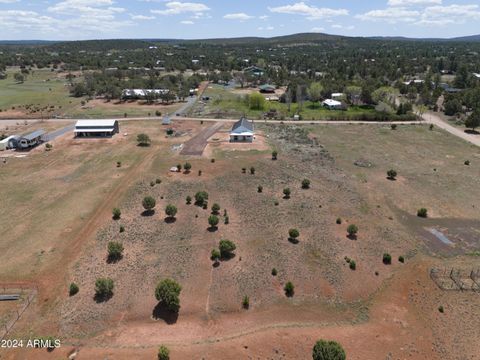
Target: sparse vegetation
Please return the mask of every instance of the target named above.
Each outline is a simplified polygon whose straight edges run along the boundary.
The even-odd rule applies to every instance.
[[[246,294],[243,298],[242,303],[242,307],[245,309],[249,309],[250,303],[249,297]]]
[[[352,270],[356,270],[356,262],[354,260],[350,260],[349,264],[349,268]]]
[[[207,201],[209,196],[208,197],[208,193],[204,191],[200,191],[195,194],[195,204],[198,206],[203,207]]]
[[[284,198],[287,199],[289,199],[290,198],[291,192],[290,188],[287,188],[283,189]]]
[[[165,213],[169,219],[174,219],[177,213],[177,207],[171,204],[168,204],[165,209]]]
[[[254,175],[256,170],[254,169],[256,168],[252,167],[250,168],[250,172],[253,176]]]
[[[387,178],[390,180],[396,180],[397,175],[397,171],[392,169],[387,171]]]
[[[149,136],[146,134],[142,133],[137,135],[137,142],[139,146],[145,147],[150,145],[151,144],[151,140]]]
[[[171,279],[167,278],[159,282],[155,290],[155,295],[156,299],[164,305],[169,311],[173,312],[178,313],[180,306],[180,300],[179,298],[182,287],[175,281]]]
[[[285,294],[288,297],[292,297],[294,294],[294,286],[292,282],[290,281],[289,281],[285,284],[284,288]]]
[[[186,204],[189,205],[190,205],[192,201],[192,197],[191,196],[187,196],[186,199]]]
[[[313,360],[346,360],[346,354],[344,350],[340,344],[334,341],[327,341],[322,339],[317,341],[313,348],[312,355]]]
[[[277,160],[278,156],[278,153],[275,149],[272,153],[272,160]]]
[[[297,239],[300,235],[299,231],[297,229],[293,228],[289,230],[289,239],[296,241]]]
[[[302,182],[302,189],[309,189],[310,187],[310,180],[306,179],[303,179]]]
[[[209,224],[211,229],[216,229],[219,223],[219,219],[218,216],[214,215],[210,215],[208,219],[208,224]]]
[[[384,253],[383,256],[382,260],[385,265],[390,265],[392,261],[392,258],[390,254],[388,253]]]
[[[189,173],[191,171],[192,167],[191,163],[187,162],[184,164],[184,168],[187,173]]]
[[[112,211],[112,215],[114,220],[119,220],[121,217],[121,210],[118,208],[114,208]]]
[[[259,185],[261,186],[258,186],[257,191],[258,193],[262,193],[263,191],[263,186]]]
[[[276,268],[272,268],[271,274],[273,275],[271,276],[277,276],[278,272]]]
[[[103,300],[110,298],[113,294],[114,284],[113,280],[109,278],[98,278],[95,283],[95,294],[98,299]]]
[[[404,256],[399,256],[398,260],[400,263],[404,263],[405,261]]]
[[[438,310],[440,313],[444,313],[444,308],[441,304],[438,308]]]
[[[340,217],[336,219],[336,224],[340,225],[341,223],[342,225],[342,220]]]
[[[119,260],[122,258],[124,249],[123,245],[119,242],[114,241],[110,241],[107,246],[108,252],[108,261],[110,262],[114,262]]]
[[[347,228],[347,232],[349,237],[354,238],[357,236],[358,230],[358,226],[354,224],[350,224]]]
[[[417,216],[423,218],[427,218],[428,214],[428,210],[425,208],[420,208],[417,212]]]
[[[73,296],[77,294],[79,292],[79,288],[77,284],[72,282],[69,287],[69,296]]]
[[[157,358],[158,356],[158,360],[170,360],[170,352],[168,348],[166,346],[162,345],[159,348]]]
[[[234,256],[233,252],[236,250],[236,245],[231,241],[226,239],[222,239],[219,243],[219,247],[220,253],[222,259],[228,259]]]
[[[147,211],[151,211],[155,208],[156,204],[156,200],[151,196],[147,196],[143,198],[142,204],[143,208]]]
[[[218,215],[220,210],[221,209],[219,204],[215,203],[212,206],[212,214],[214,215]]]

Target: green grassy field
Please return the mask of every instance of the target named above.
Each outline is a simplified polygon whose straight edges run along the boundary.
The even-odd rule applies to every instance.
[[[57,75],[48,69],[43,70],[33,70],[26,76],[26,80],[22,83],[17,83],[14,79],[14,74],[20,71],[10,67],[7,71],[7,78],[0,81],[0,108],[2,112],[16,110],[24,111],[26,106],[32,105],[37,108],[41,108],[54,106],[53,111],[43,111],[44,116],[50,113],[54,115],[66,112],[80,104],[81,99],[77,98],[73,98],[69,96],[68,88],[65,84],[68,82],[64,79],[57,78]],[[38,116],[42,116],[42,112],[37,112]]]

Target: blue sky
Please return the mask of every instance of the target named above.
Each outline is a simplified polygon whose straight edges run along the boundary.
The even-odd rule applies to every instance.
[[[200,38],[254,36],[273,36],[304,32],[319,32],[355,36],[453,37],[480,33],[480,0],[474,0],[317,0],[184,0],[10,0],[0,0],[0,24],[2,31],[0,40],[37,39],[62,40],[120,38]]]

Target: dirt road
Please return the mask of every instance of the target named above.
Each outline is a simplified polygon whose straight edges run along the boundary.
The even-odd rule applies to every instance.
[[[433,124],[455,136],[456,136],[477,146],[480,146],[480,135],[469,134],[464,132],[464,131],[453,126],[449,124],[444,121],[438,116],[432,113],[425,113],[422,117],[428,124]]]

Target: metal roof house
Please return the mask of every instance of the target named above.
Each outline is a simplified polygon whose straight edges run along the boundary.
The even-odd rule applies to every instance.
[[[254,138],[254,122],[250,121],[244,117],[243,117],[234,124],[230,133],[230,142],[253,142]]]
[[[26,149],[34,147],[42,143],[44,140],[45,131],[41,129],[40,129],[25,135],[20,136],[18,140],[17,141],[17,148],[22,149]]]
[[[80,120],[76,122],[74,133],[76,137],[111,137],[117,133],[119,133],[119,127],[118,120]]]

